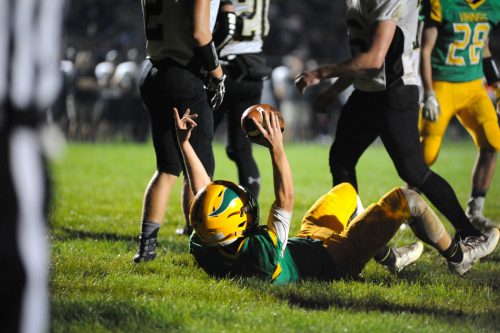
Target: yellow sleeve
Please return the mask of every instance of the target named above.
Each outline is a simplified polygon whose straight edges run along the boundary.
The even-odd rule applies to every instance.
[[[442,20],[442,16],[441,5],[440,0],[430,0],[430,19],[436,22],[441,22]]]

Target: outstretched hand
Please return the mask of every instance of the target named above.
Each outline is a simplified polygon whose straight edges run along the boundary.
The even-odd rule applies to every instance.
[[[304,72],[299,74],[295,79],[294,83],[297,89],[302,93],[304,93],[307,88],[315,85],[319,83],[320,83],[321,79],[317,70],[311,70],[313,71]]]
[[[188,141],[191,135],[192,129],[197,126],[197,124],[194,119],[199,116],[196,114],[190,114],[190,109],[188,108],[185,112],[182,118],[180,118],[178,109],[174,107],[173,109],[175,121],[176,132],[179,144],[180,145],[183,143]]]
[[[252,120],[262,135],[260,136],[261,138],[258,143],[266,147],[271,148],[278,148],[283,146],[283,140],[282,133],[279,120],[279,115],[274,112],[267,113],[266,111],[262,113],[265,123],[265,127],[260,124],[254,117]]]

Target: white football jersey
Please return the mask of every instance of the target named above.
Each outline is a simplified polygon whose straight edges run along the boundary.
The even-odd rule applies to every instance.
[[[183,65],[187,65],[194,57],[194,49],[196,45],[193,36],[193,0],[141,0],[142,5],[146,37],[146,47],[148,56],[153,60],[160,60],[166,58],[171,59]],[[210,0],[210,28],[212,32],[214,26],[219,6],[221,0]]]
[[[235,11],[236,15],[243,18],[243,23],[241,35],[235,38],[222,49],[220,53],[222,57],[229,55],[252,53],[258,53],[262,51],[263,43],[263,37],[267,36],[269,32],[270,26],[268,19],[269,4],[270,0],[240,0],[234,2]]]
[[[414,63],[413,50],[417,35],[418,5],[418,0],[346,0],[347,8],[347,22],[350,47],[353,55],[367,51],[371,41],[374,25],[381,21],[392,20],[396,22],[397,28],[384,64],[380,69],[366,73],[356,78],[354,82],[354,87],[363,91],[382,91],[394,84],[401,82],[405,85],[418,85],[416,67]]]

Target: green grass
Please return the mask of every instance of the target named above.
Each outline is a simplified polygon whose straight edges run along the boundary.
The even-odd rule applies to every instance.
[[[204,273],[189,255],[187,238],[176,236],[173,231],[184,223],[180,208],[180,188],[178,184],[171,198],[170,208],[159,234],[158,260],[140,265],[130,264],[136,249],[142,198],[145,186],[154,171],[154,154],[150,145],[117,144],[103,145],[68,145],[63,157],[52,165],[55,190],[54,207],[51,219],[52,264],[51,273],[52,331],[57,332],[451,332],[496,332],[500,326],[500,249],[474,267],[463,279],[449,273],[444,260],[428,247],[419,262],[396,276],[370,261],[360,281],[309,282],[277,287],[254,279],[214,279]],[[328,170],[328,146],[312,145],[288,145],[287,149],[296,186],[296,205],[292,225],[292,234],[298,230],[301,218],[312,203],[331,186],[331,177]],[[378,145],[367,150],[358,166],[360,193],[365,205],[376,200],[391,188],[402,184],[385,150]],[[471,143],[448,143],[434,168],[453,185],[461,202],[465,203],[469,195],[470,171],[476,154]],[[254,151],[262,172],[261,212],[268,211],[273,198],[272,177],[268,151],[259,147]],[[236,170],[225,156],[223,146],[216,145],[216,178],[236,179]],[[500,183],[498,175],[491,187],[485,210],[486,215],[500,221]],[[409,230],[401,230],[391,244],[404,244],[415,240]]]

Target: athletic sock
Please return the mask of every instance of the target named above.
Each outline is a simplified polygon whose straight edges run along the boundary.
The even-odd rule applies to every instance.
[[[375,260],[379,263],[385,266],[391,266],[395,265],[396,257],[392,249],[387,246],[386,246],[378,252],[374,257]]]
[[[440,212],[452,223],[460,237],[473,236],[481,236],[480,232],[472,226],[460,204],[453,189],[446,180],[433,172],[432,171],[421,187],[421,190]]]
[[[152,222],[143,221],[141,225],[141,238],[156,238],[160,227],[160,225],[156,223]]]
[[[448,249],[439,252],[447,259],[447,260],[455,263],[459,263],[462,262],[463,258],[463,252],[461,247],[460,247],[458,242],[454,240],[453,239]]]

